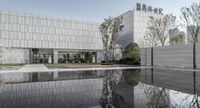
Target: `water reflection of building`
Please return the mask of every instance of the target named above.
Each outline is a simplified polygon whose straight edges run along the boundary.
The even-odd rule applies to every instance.
[[[195,90],[196,93],[200,93],[200,74],[195,72],[191,72],[185,71],[176,70],[158,69],[142,69],[141,72],[141,82],[144,83],[156,86],[165,88],[170,89],[187,93],[193,94]]]
[[[199,88],[200,74],[195,72],[180,71],[176,70],[158,69],[142,69],[141,72],[141,81],[143,85],[143,86],[140,90],[145,92],[139,95],[143,94],[144,98],[142,99],[147,98],[148,93],[151,95],[157,96],[155,91],[159,91],[160,96],[162,96],[163,92],[160,90],[165,90],[165,95],[163,95],[163,99],[165,99],[171,107],[178,107],[176,108],[183,107],[190,107],[194,108],[198,107],[198,104],[200,104],[199,93]],[[151,90],[151,92],[150,92],[146,92],[146,90]],[[146,103],[149,103],[149,100],[147,100]],[[152,89],[146,89],[148,88],[154,88]],[[161,99],[159,102],[162,101]]]
[[[140,74],[139,70],[111,70],[113,71],[108,71],[108,74],[105,75],[107,76],[104,80],[103,92],[102,95],[101,100],[100,102],[103,107],[108,108],[112,108],[110,107],[117,108],[135,108],[135,98],[138,98],[134,96],[135,90],[134,91],[134,86],[136,86],[138,84],[139,80],[139,74]]]
[[[65,107],[69,108],[96,107],[98,106],[99,108],[110,105],[114,107],[121,107],[132,108],[134,105],[133,87],[135,84],[131,78],[129,74],[124,74],[127,72],[120,70],[112,70],[108,71],[98,71],[76,72],[64,72],[42,73],[26,73],[18,76],[20,80],[12,81],[7,80],[7,85],[1,89],[0,98],[0,104],[1,108],[13,107],[16,106],[21,108],[32,107],[45,107],[54,108],[52,107],[61,108]],[[12,79],[12,73],[11,75],[3,74],[8,76]],[[26,76],[25,78],[21,76]],[[129,72],[130,73],[133,71]]]
[[[143,87],[144,89],[144,84],[140,83],[138,85],[134,87],[134,98],[135,96],[134,100],[134,104],[135,108],[146,108],[146,106],[147,100],[145,95],[144,92]]]
[[[101,95],[102,91],[103,79],[101,76],[97,76],[96,72],[80,72],[76,75],[71,72],[65,72],[61,73],[58,73],[58,74],[57,78],[53,79],[54,73],[24,73],[27,77],[23,79],[20,74],[19,76],[22,80],[16,80],[14,83],[14,80],[8,81],[6,86],[2,87],[0,90],[0,107],[3,108],[15,108],[13,107],[25,108],[75,108],[99,106],[99,99]],[[26,79],[29,78],[29,80]]]
[[[0,79],[1,79],[8,83],[8,84],[11,83],[22,83],[36,81],[36,82],[43,81],[50,81],[63,80],[80,79],[98,78],[100,78],[104,77],[104,73],[100,71],[84,71],[80,72],[48,72],[32,73],[14,73],[0,74]]]
[[[96,71],[74,72],[61,72],[39,73],[25,73],[19,74],[19,78],[14,79],[10,80],[9,79],[13,78],[12,75],[17,78],[17,74],[0,74],[1,79],[8,79],[4,81],[7,84],[0,88],[0,108],[6,108],[15,106],[20,108],[33,107],[42,108],[46,107],[51,108],[55,107],[58,108],[66,107],[70,108],[85,107],[99,107],[99,108],[108,106],[126,108],[136,108],[159,107],[170,107],[176,104],[180,104],[181,101],[177,101],[177,99],[185,99],[188,95],[187,101],[184,101],[184,105],[188,105],[196,100],[199,100],[198,96],[199,90],[199,73],[194,74],[190,72],[183,72],[180,74],[181,71],[172,71],[157,69],[142,69],[140,70],[118,70]],[[3,75],[6,78],[2,78]],[[197,103],[200,101],[196,101]]]

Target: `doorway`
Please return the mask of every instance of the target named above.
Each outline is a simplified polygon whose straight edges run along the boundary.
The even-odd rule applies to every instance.
[[[43,49],[32,49],[32,63],[35,64],[42,64],[53,63],[53,50]]]

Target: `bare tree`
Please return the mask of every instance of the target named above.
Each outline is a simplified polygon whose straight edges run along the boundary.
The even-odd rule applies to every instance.
[[[186,105],[184,106],[187,106],[189,108],[200,108],[200,99],[198,95],[199,94],[193,94],[195,95],[186,97],[183,101],[186,101]],[[191,100],[189,101],[186,100]]]
[[[188,33],[191,37],[191,39],[189,39],[189,41],[195,44],[195,43],[199,43],[200,31],[200,2],[198,3],[194,3],[189,7],[183,7],[181,10],[182,15],[181,18],[183,22],[183,26],[185,26],[185,29],[186,27]]]
[[[100,31],[102,35],[102,39],[105,50],[105,54],[104,55],[106,60],[108,61],[109,57],[109,55],[112,55],[112,59],[114,58],[113,54],[115,45],[116,43],[117,38],[119,34],[118,35],[119,31],[119,28],[121,24],[122,20],[122,18],[120,17],[115,18],[111,17],[107,18],[109,19],[105,19],[105,20],[100,26]]]
[[[148,101],[147,105],[148,107],[149,108],[166,108],[170,107],[170,100],[169,91],[167,89],[163,88],[161,88],[153,86],[149,86],[147,87],[146,87],[144,92],[146,97],[147,97]]]
[[[162,17],[162,16],[158,18],[153,17],[151,16],[148,23],[145,39],[145,43],[153,47],[158,46],[165,46],[169,37],[169,30],[172,30],[177,27],[175,23],[176,21],[176,17],[171,14],[168,14],[166,15]]]

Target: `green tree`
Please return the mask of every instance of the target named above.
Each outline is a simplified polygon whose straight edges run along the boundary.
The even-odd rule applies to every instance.
[[[124,70],[123,75],[124,75],[124,79],[126,83],[133,86],[137,86],[140,81],[140,70],[136,70],[138,69],[134,70]]]
[[[200,2],[198,3],[194,3],[189,7],[183,7],[181,10],[182,15],[181,18],[183,22],[184,23],[182,23],[185,28],[186,28],[188,33],[191,37],[191,38],[192,39],[188,38],[190,42],[195,43],[193,44],[198,43],[199,43],[200,37]]]
[[[171,14],[168,14],[164,16],[161,16],[157,18],[151,16],[149,20],[146,33],[145,38],[145,43],[153,47],[158,46],[162,45],[160,46],[165,46],[167,42],[169,35],[169,30],[170,30],[174,29],[175,31],[176,26],[175,21],[176,23],[176,17]]]
[[[107,62],[109,59],[111,55],[112,61],[114,58],[113,54],[114,50],[114,49],[116,42],[119,32],[119,28],[122,22],[122,17],[112,18],[114,17],[108,17],[110,18],[106,19],[105,20],[100,26],[100,30],[102,37],[102,39],[105,51],[104,56],[104,57],[106,60]]]
[[[7,46],[6,48],[6,44],[0,43],[0,62],[2,62],[3,58],[8,54],[8,50],[9,50]]]
[[[124,51],[123,54],[123,58],[126,58],[134,60],[133,62],[136,62],[133,64],[137,63],[135,64],[139,64],[140,60],[140,48],[137,43],[130,43],[130,44],[126,46]]]
[[[193,55],[194,59],[193,64],[194,64],[193,68],[196,68],[196,44],[199,43],[200,39],[200,2],[198,3],[194,3],[189,7],[183,7],[181,10],[182,14],[181,19],[182,17],[183,24],[187,30],[188,34],[188,42],[189,40],[192,44],[193,42],[193,46],[194,52],[193,50],[194,54],[194,57]]]
[[[170,38],[170,44],[173,45],[180,45],[184,44],[185,38],[183,35],[180,34],[176,36]]]

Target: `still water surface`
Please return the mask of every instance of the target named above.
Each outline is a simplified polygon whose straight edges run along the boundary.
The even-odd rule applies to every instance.
[[[32,73],[20,73],[4,74],[0,74],[0,108],[190,108],[200,108],[200,73],[196,72],[177,71],[160,69],[142,69],[140,70],[108,70],[100,71],[64,72],[54,72]]]

